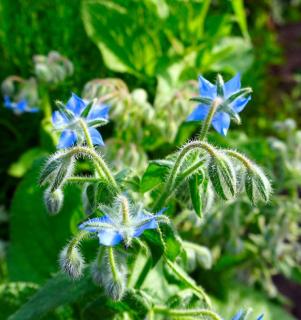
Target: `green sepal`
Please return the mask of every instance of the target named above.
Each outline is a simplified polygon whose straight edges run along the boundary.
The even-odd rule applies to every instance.
[[[202,208],[203,206],[201,193],[202,193],[201,187],[204,181],[204,174],[197,173],[197,174],[192,175],[189,179],[189,186],[191,201],[194,209],[197,215],[201,218],[203,217]]]
[[[58,108],[60,113],[64,115],[69,120],[74,120],[75,117],[74,117],[73,113],[68,110],[64,104],[60,101],[56,101],[55,104],[56,102],[57,108]]]

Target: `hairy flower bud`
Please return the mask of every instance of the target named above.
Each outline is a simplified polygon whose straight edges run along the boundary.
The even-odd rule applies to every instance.
[[[49,214],[54,215],[58,213],[61,209],[63,204],[64,196],[64,195],[61,189],[57,189],[53,191],[49,188],[45,191],[44,196],[44,202],[46,207]]]
[[[249,198],[255,206],[258,202],[268,202],[270,195],[272,190],[271,185],[268,179],[265,175],[260,168],[255,165],[253,165],[248,169],[247,170],[245,178],[245,186],[246,192]]]
[[[60,266],[63,272],[65,272],[70,278],[75,279],[79,278],[82,274],[85,265],[84,260],[79,250],[76,246],[71,247],[68,245],[64,247],[60,254],[59,261]]]
[[[227,200],[231,198],[235,195],[236,191],[236,177],[234,168],[232,163],[226,155],[222,153],[218,153],[216,156],[212,156],[208,166],[208,173],[212,184],[216,192],[222,199]]]
[[[125,292],[126,286],[126,281],[127,267],[126,262],[123,256],[119,253],[115,251],[113,259],[115,264],[114,266],[114,270],[112,270],[112,263],[110,255],[106,252],[101,251],[94,262],[92,264],[91,268],[92,278],[96,285],[99,285],[103,287],[107,296],[114,300],[121,300]]]

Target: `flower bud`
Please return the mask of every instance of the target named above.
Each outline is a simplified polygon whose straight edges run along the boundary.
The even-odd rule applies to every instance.
[[[259,167],[252,165],[250,169],[247,170],[245,178],[245,186],[246,192],[249,198],[254,205],[255,205],[259,202],[268,202],[271,192],[272,191],[270,183],[268,179]]]
[[[208,166],[208,173],[212,184],[216,192],[222,199],[226,200],[230,199],[235,195],[236,191],[236,177],[234,168],[232,163],[226,155],[222,153],[219,153],[214,156],[212,156]]]
[[[53,191],[49,188],[45,191],[44,196],[44,202],[47,210],[49,214],[54,215],[56,215],[61,209],[63,204],[64,196],[64,195],[61,189],[57,189]]]
[[[85,263],[83,258],[79,250],[76,246],[71,247],[68,245],[64,247],[60,254],[59,261],[60,266],[63,272],[65,272],[69,277],[73,279],[77,279],[82,275]]]

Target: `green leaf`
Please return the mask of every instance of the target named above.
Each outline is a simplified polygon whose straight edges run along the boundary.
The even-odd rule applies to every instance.
[[[12,176],[18,178],[20,178],[31,168],[34,161],[42,156],[45,156],[48,152],[40,148],[33,148],[28,150],[20,156],[20,157],[16,162],[12,163],[8,170],[8,173]]]
[[[99,290],[92,282],[90,276],[86,275],[77,281],[70,280],[66,275],[60,273],[50,280],[26,303],[17,311],[9,317],[9,320],[32,320],[41,318],[54,309],[64,304],[73,303],[77,301],[84,296],[87,298],[87,295],[93,294]]]
[[[232,5],[234,13],[235,13],[236,19],[240,27],[242,34],[248,41],[249,37],[247,22],[246,15],[246,10],[244,9],[244,5],[243,0],[236,0],[230,2]]]
[[[49,216],[43,202],[43,190],[37,185],[37,181],[42,161],[35,163],[33,168],[25,177],[18,187],[14,195],[10,212],[10,244],[8,252],[8,270],[10,279],[14,281],[28,281],[40,283],[49,277],[51,273],[56,272],[58,268],[57,258],[60,251],[71,235],[70,224],[71,217],[79,222],[85,217],[82,211],[80,191],[76,186],[69,185],[64,189],[65,196],[63,208],[58,216]]]
[[[140,190],[143,194],[144,193],[156,187],[160,184],[166,180],[166,177],[169,171],[169,170],[173,164],[173,162],[168,160],[153,160],[155,161],[150,161],[148,166],[146,170],[143,175],[140,186]]]
[[[202,205],[201,190],[200,190],[202,185],[204,181],[204,176],[199,174],[194,174],[196,175],[191,176],[189,180],[189,187],[192,204],[195,211],[200,218],[202,217]]]

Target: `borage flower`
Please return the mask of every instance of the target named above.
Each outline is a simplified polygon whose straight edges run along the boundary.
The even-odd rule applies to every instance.
[[[216,112],[213,117],[212,124],[216,131],[225,136],[229,128],[231,118],[239,123],[240,119],[238,114],[243,110],[248,102],[251,98],[250,94],[252,89],[248,88],[241,89],[240,73],[239,73],[226,83],[224,83],[222,78],[219,74],[217,77],[216,85],[214,85],[200,75],[199,78],[199,87],[200,97],[195,97],[190,100],[201,102],[189,116],[188,115],[187,121],[196,121],[205,120],[209,112],[210,106],[215,102],[219,104]]]
[[[10,97],[6,95],[5,97],[4,95],[4,106],[9,109],[10,109],[16,114],[21,114],[25,112],[34,113],[39,111],[39,109],[38,108],[30,107],[26,99],[22,99],[16,102],[13,102]]]
[[[58,149],[71,147],[76,143],[81,144],[85,142],[85,127],[89,132],[93,145],[104,145],[104,143],[101,135],[96,128],[105,124],[108,122],[108,116],[109,106],[93,101],[85,101],[73,93],[71,97],[64,107],[60,102],[57,103],[59,110],[53,113],[52,120],[55,130],[62,131],[58,145]]]
[[[112,208],[108,207],[101,207],[101,210],[106,214],[102,217],[93,218],[83,223],[79,227],[80,230],[85,230],[89,232],[97,234],[100,244],[106,246],[115,246],[123,241],[127,247],[130,245],[133,238],[139,237],[146,229],[155,229],[158,227],[158,223],[163,222],[168,222],[168,218],[162,214],[167,209],[161,209],[157,214],[152,214],[143,209],[142,206],[138,207],[130,207],[128,200],[125,196],[119,196],[115,202],[114,206]]]

